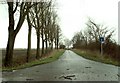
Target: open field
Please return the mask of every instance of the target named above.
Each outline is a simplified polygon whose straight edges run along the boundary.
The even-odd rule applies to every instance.
[[[29,63],[26,63],[26,59],[27,51],[26,49],[15,49],[14,51],[13,66],[12,68],[5,68],[3,64],[4,60],[5,52],[5,50],[2,50],[2,57],[3,55],[2,59],[3,63],[2,61],[3,71],[6,70],[17,69],[29,67],[36,65],[48,63],[54,61],[60,57],[58,56],[61,56],[64,52],[64,50],[55,50],[51,51],[47,54],[42,55],[42,57],[38,60],[37,61],[35,57],[36,55],[36,50],[34,49],[31,50],[31,54],[30,58]]]
[[[27,50],[25,49],[15,49],[13,55],[13,60],[14,66],[20,65],[26,63]],[[34,50],[33,48],[31,51],[30,61],[31,61],[35,60],[36,52],[35,48]],[[2,51],[2,62],[4,62],[5,55],[6,53],[5,49],[3,50]]]

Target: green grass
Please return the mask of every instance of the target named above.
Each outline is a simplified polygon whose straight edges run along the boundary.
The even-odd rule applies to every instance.
[[[99,52],[95,51],[94,52],[87,50],[82,50],[78,49],[80,50],[76,49],[71,50],[73,51],[79,55],[87,59],[93,60],[98,62],[107,63],[105,64],[110,64],[118,66],[120,66],[119,62],[120,64],[120,61],[117,61],[113,59],[110,57],[105,57],[108,55],[103,54],[105,55],[101,55]]]
[[[65,50],[53,50],[55,51],[51,52],[49,56],[42,58],[38,60],[33,61],[28,63],[25,63],[25,64],[14,67],[10,68],[3,67],[2,70],[3,71],[8,71],[20,69],[26,68],[38,65],[49,63],[54,61],[58,59],[59,59],[59,57],[63,54]]]

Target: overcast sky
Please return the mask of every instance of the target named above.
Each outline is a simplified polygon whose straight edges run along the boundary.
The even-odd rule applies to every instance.
[[[95,22],[103,24],[111,28],[115,27],[114,28],[116,29],[116,33],[114,38],[117,40],[118,36],[118,31],[117,33],[118,27],[118,1],[120,0],[57,0],[58,15],[60,19],[60,26],[62,30],[63,35],[68,38],[71,39],[73,36],[75,32],[82,30],[85,28],[85,23],[87,22],[87,18],[89,17],[93,19]],[[0,4],[0,37],[0,48],[5,48],[7,44],[7,40],[8,32],[7,27],[8,29],[8,14],[7,5],[3,4],[5,5]],[[21,29],[17,36],[15,43],[15,48],[27,48],[27,35],[28,29],[26,24],[24,22],[24,24]],[[35,31],[33,31],[32,36],[32,47],[36,48],[36,38]]]
[[[61,27],[65,36],[67,36],[70,40],[72,36],[73,36],[74,32],[79,31],[85,27],[85,23],[86,23],[88,17],[92,18],[96,22],[103,24],[112,28],[112,27],[119,28],[117,27],[118,17],[118,0],[58,0],[59,2],[57,3],[60,3],[60,7],[58,8],[61,8],[57,11],[59,11],[59,15],[61,20]]]

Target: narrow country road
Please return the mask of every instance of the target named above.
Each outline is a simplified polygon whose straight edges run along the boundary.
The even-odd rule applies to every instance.
[[[116,66],[105,64],[102,63],[89,60],[83,58],[73,52],[69,50],[66,50],[64,54],[56,61],[46,64],[36,66],[24,69],[17,70],[13,72],[3,72],[3,81],[20,81],[33,80],[42,81],[70,81],[68,80],[77,81],[118,81],[119,76],[118,73],[119,68]]]

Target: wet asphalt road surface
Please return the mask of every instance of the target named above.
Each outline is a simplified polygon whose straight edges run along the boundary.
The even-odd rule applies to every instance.
[[[72,81],[70,80],[75,81],[118,81],[119,77],[118,70],[120,71],[120,68],[119,68],[116,66],[105,64],[102,63],[89,60],[83,58],[73,52],[69,50],[66,50],[64,54],[56,61],[46,64],[36,66],[28,68],[17,70],[12,71],[14,72],[5,72],[1,73],[3,74],[2,80],[5,81]]]

